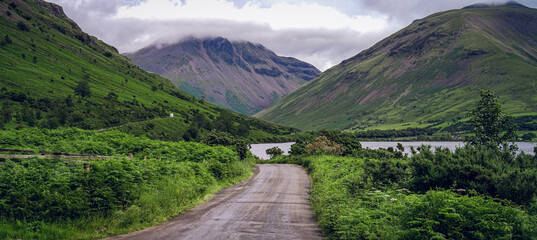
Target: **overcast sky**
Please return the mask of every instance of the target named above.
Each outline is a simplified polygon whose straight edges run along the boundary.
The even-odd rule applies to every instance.
[[[68,16],[77,22],[84,31],[116,47],[121,53],[132,52],[155,43],[174,43],[187,36],[206,37],[222,36],[231,40],[244,40],[262,44],[279,55],[294,57],[312,64],[322,70],[326,69],[370,47],[377,42],[409,24],[414,20],[436,12],[459,8],[479,2],[498,4],[499,0],[329,0],[153,0],[47,0],[61,5]],[[520,0],[519,3],[536,8],[537,0]]]

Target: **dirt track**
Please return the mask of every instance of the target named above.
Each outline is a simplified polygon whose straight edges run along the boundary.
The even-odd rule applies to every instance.
[[[209,202],[158,226],[125,235],[118,236],[110,239],[260,239],[323,239],[320,229],[313,217],[308,198],[308,191],[310,184],[310,180],[305,170],[295,165],[257,165],[253,177],[246,181],[222,190],[213,196]]]

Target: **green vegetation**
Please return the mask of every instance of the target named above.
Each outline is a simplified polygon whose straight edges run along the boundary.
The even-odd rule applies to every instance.
[[[253,160],[247,149],[247,143],[287,138],[295,129],[276,125],[221,109],[180,91],[168,80],[138,68],[114,48],[85,33],[71,20],[66,17],[59,6],[44,1],[0,0],[0,53],[0,148],[5,148],[112,156],[108,160],[78,161],[62,161],[55,159],[0,159],[0,239],[94,239],[141,229],[164,221],[206,200],[208,196],[223,187],[242,180],[251,175]],[[226,135],[226,144],[211,138]],[[189,140],[193,142],[163,142]],[[83,167],[89,163],[88,171]]]
[[[342,144],[329,140],[326,136],[318,136],[313,142],[305,146],[306,153],[311,154],[316,154],[325,153],[337,155],[341,155],[343,153],[343,149]]]
[[[537,48],[535,44],[537,28],[532,20],[537,16],[537,9],[507,6],[454,10],[435,14],[415,21],[407,27],[338,65],[322,73],[318,78],[285,96],[269,108],[256,115],[263,119],[305,130],[316,130],[327,129],[357,132],[381,130],[434,129],[442,135],[463,135],[470,129],[466,112],[479,98],[479,89],[490,89],[499,97],[505,112],[511,114],[518,125],[522,134],[537,131],[537,90],[536,86],[537,68],[535,63]]]
[[[434,152],[426,146],[421,147],[420,152],[410,158],[405,158],[400,152],[393,150],[360,150],[352,156],[343,157],[332,155],[303,155],[281,156],[268,162],[299,164],[307,168],[312,179],[311,200],[314,213],[328,239],[534,239],[537,234],[537,159],[531,155],[513,155],[508,151],[467,145],[453,153],[446,149],[438,149]]]
[[[72,128],[53,130],[29,128],[20,130],[0,131],[0,148],[11,148],[75,153],[108,155],[113,157],[106,160],[93,160],[88,171],[84,169],[81,162],[50,159],[0,159],[0,238],[79,239],[98,238],[128,232],[156,224],[190,208],[210,194],[223,187],[244,179],[251,175],[253,163],[251,156],[241,160],[233,148],[221,146],[209,146],[198,143],[157,141],[112,131],[98,133]]]
[[[492,147],[497,147],[500,145],[505,144],[516,139],[516,132],[518,128],[513,122],[512,117],[503,113],[502,112],[501,106],[498,102],[498,98],[493,95],[490,91],[481,91],[481,99],[475,108],[470,112],[471,116],[470,121],[473,127],[473,132],[475,133],[475,137],[471,140],[474,145],[482,145]]]
[[[0,73],[0,129],[12,129],[28,127],[36,127],[53,129],[59,127],[75,127],[85,129],[95,129],[116,128],[121,131],[153,139],[179,141],[183,140],[198,141],[214,129],[230,133],[235,136],[248,138],[252,141],[262,141],[293,133],[295,129],[280,126],[226,111],[204,101],[191,96],[177,89],[169,80],[152,73],[146,72],[137,67],[127,58],[119,54],[115,48],[83,32],[73,21],[66,17],[59,6],[42,1],[0,0],[0,7],[8,11],[0,11],[0,65],[2,69]],[[225,126],[217,125],[225,118]],[[172,112],[176,118],[167,118]]]
[[[270,158],[273,158],[283,154],[283,152],[280,148],[276,147],[272,147],[274,148],[270,148],[266,150],[266,154],[270,156]]]
[[[268,162],[300,164],[309,170],[312,179],[311,198],[312,207],[325,235],[330,239],[534,239],[537,235],[537,156],[522,153],[516,156],[514,147],[505,147],[514,136],[513,131],[516,127],[501,110],[501,106],[490,92],[483,91],[481,100],[471,112],[471,119],[477,133],[472,142],[452,152],[446,148],[436,148],[434,153],[428,145],[418,148],[419,153],[412,149],[413,155],[410,159],[403,155],[404,148],[402,144],[397,144],[397,150],[392,148],[376,150],[361,149],[349,135],[326,131],[304,147],[307,151],[300,151],[300,146],[292,149],[292,156],[280,156]],[[354,149],[343,157],[343,148]]]
[[[248,151],[248,142],[298,141],[291,149],[292,156],[277,156],[280,151],[273,149],[273,162],[299,163],[310,171],[312,179],[311,199],[314,211],[326,235],[333,239],[534,239],[537,234],[537,160],[535,156],[523,154],[515,155],[512,148],[498,147],[514,137],[511,118],[503,116],[498,99],[486,91],[470,118],[463,115],[475,99],[475,89],[488,86],[501,96],[507,113],[513,114],[513,120],[524,132],[522,138],[532,140],[537,129],[535,88],[521,84],[536,78],[534,60],[520,44],[495,41],[501,32],[460,31],[470,25],[460,17],[463,12],[496,27],[497,15],[506,11],[514,16],[534,16],[534,10],[500,8],[454,11],[436,15],[416,22],[394,36],[411,45],[401,44],[388,52],[374,53],[393,43],[387,40],[360,55],[335,67],[310,84],[285,99],[296,99],[302,94],[315,108],[298,101],[277,105],[274,109],[289,106],[280,122],[298,124],[307,129],[331,128],[364,131],[351,134],[325,130],[300,134],[293,128],[283,127],[221,109],[177,90],[168,80],[139,69],[112,47],[84,33],[55,5],[41,1],[1,0],[0,39],[0,130],[0,148],[5,148],[112,156],[105,160],[82,161],[32,158],[26,159],[0,159],[0,239],[91,239],[124,233],[156,224],[187,210],[221,188],[249,177],[255,160]],[[402,154],[403,148],[373,151],[362,149],[356,137],[445,137],[434,133],[441,131],[446,134],[473,130],[477,132],[474,143],[452,152],[441,148],[434,151],[424,145],[410,159]],[[371,89],[362,85],[365,79],[381,83]],[[344,90],[332,88],[337,94],[321,94],[333,86],[345,86]],[[334,99],[315,98],[304,94],[307,89],[317,96],[330,96]],[[397,69],[410,69],[408,64],[428,67],[401,72]],[[466,66],[461,73],[471,79],[464,80],[458,72],[459,66]],[[393,84],[380,79],[398,79]],[[446,81],[460,87],[450,89]],[[368,94],[352,89],[368,89]],[[497,49],[512,49],[508,53]],[[333,107],[329,102],[341,104]]]

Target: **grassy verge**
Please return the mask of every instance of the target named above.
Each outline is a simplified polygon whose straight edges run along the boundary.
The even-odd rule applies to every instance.
[[[314,213],[327,239],[534,239],[537,234],[537,202],[535,196],[532,203],[519,204],[504,198],[497,198],[481,193],[469,187],[464,189],[455,187],[451,188],[429,188],[419,191],[413,185],[432,173],[418,173],[414,164],[428,161],[423,159],[435,157],[419,155],[416,159],[371,159],[367,157],[344,157],[323,155],[313,156],[280,156],[264,163],[293,163],[301,165],[308,169],[312,180],[311,195],[310,199]],[[519,184],[508,184],[513,191],[518,188],[530,188]],[[450,162],[444,153],[443,161]],[[433,172],[441,169],[432,169]]]
[[[4,219],[0,220],[0,237],[3,239],[93,239],[122,234],[142,229],[156,225],[208,201],[211,196],[223,188],[251,177],[251,169],[250,174],[246,173],[239,177],[222,182],[222,181],[207,185],[205,190],[199,193],[192,194],[191,186],[200,183],[193,180],[182,178],[166,179],[144,192],[136,203],[125,210],[118,210],[109,215],[99,215],[72,220],[56,221],[51,222]]]
[[[155,225],[206,201],[220,189],[251,177],[253,167],[255,163],[252,156],[240,161],[236,152],[226,147],[211,147],[203,144],[191,143],[176,143],[156,141],[116,132],[99,133],[74,129],[46,130],[29,129],[20,131],[3,131],[0,135],[4,147],[57,151],[62,149],[77,153],[106,153],[116,156],[110,159],[92,161],[89,172],[83,168],[82,163],[61,161],[52,159],[0,159],[0,239],[93,239],[125,233]],[[129,153],[133,154],[134,158],[123,157]]]

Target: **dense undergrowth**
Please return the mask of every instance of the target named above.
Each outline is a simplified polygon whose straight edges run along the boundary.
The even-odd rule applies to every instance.
[[[291,147],[291,156],[277,156],[269,162],[299,164],[308,169],[312,178],[311,199],[312,207],[325,235],[330,239],[537,239],[537,146],[534,155],[522,153],[516,154],[517,147],[512,142],[516,137],[516,127],[511,116],[503,114],[498,99],[489,91],[481,91],[481,100],[471,112],[470,119],[475,135],[469,137],[465,146],[452,152],[447,148],[436,148],[433,152],[430,146],[422,146],[417,149],[411,148],[412,157],[406,157],[402,143],[397,145],[397,150],[392,148],[375,150],[361,149],[360,143],[350,134],[324,131],[314,141],[297,143]]]
[[[420,152],[410,158],[385,150],[361,150],[345,157],[330,155],[314,155],[280,156],[270,161],[274,163],[294,163],[304,166],[310,173],[312,179],[311,198],[312,207],[325,235],[330,239],[537,239],[537,159],[531,155],[512,155],[505,151],[468,146],[452,153],[445,149],[437,149],[433,152],[429,147],[421,147]]]
[[[0,159],[0,239],[83,239],[96,238],[128,232],[164,221],[190,208],[221,188],[249,177],[252,171],[253,161],[251,156],[241,160],[233,148],[221,146],[209,146],[197,143],[156,141],[112,131],[98,133],[70,128],[57,130],[37,129],[0,131],[0,148],[12,148],[77,153],[108,155],[113,157],[108,160],[92,160],[89,171],[83,168],[83,163],[74,161],[69,162],[51,159]]]

